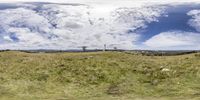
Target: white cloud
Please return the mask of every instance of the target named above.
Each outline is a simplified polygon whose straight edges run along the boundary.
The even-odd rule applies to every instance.
[[[158,34],[154,36],[148,40],[146,40],[143,44],[149,47],[145,47],[145,48],[152,49],[194,49],[200,49],[200,32],[200,10],[192,10],[188,12],[187,15],[192,17],[188,22],[188,23],[190,26],[195,28],[198,32],[194,33],[194,32],[174,31],[163,32]]]
[[[138,40],[139,35],[134,33],[130,34],[125,33],[130,29],[134,30],[138,28],[142,28],[146,27],[146,23],[149,23],[153,21],[157,21],[157,18],[161,16],[164,12],[164,7],[149,7],[144,6],[140,8],[126,8],[128,7],[121,8],[117,8],[110,6],[104,6],[109,8],[102,10],[102,6],[75,5],[77,6],[71,5],[47,4],[41,6],[37,9],[38,4],[20,4],[20,8],[0,10],[0,34],[1,32],[0,43],[1,43],[0,48],[3,49],[7,48],[14,49],[28,49],[45,48],[68,49],[72,49],[77,48],[84,45],[90,48],[102,48],[105,43],[109,48],[113,48],[113,46],[124,49],[131,49],[135,47],[134,41]]]
[[[200,39],[200,34],[198,33],[187,32],[177,31],[171,31],[167,32],[164,32],[154,36],[145,42],[143,43],[148,46],[152,49],[173,49],[171,48],[180,49],[196,49],[200,47],[200,41],[199,37]]]
[[[146,2],[150,3],[154,2],[157,3],[155,2],[162,3],[169,3],[180,2],[182,3],[187,2],[191,3],[192,2],[199,2],[199,0],[189,0],[191,1],[185,0],[180,0],[182,1],[178,0],[1,0],[0,2],[52,2],[56,3],[54,2],[59,3],[91,3],[89,4],[94,3],[98,4],[111,3],[124,3],[122,2],[127,3],[127,2],[129,3],[133,3],[131,4],[136,3],[134,4],[138,3],[143,2],[141,3],[146,3]]]
[[[198,31],[200,32],[200,10],[193,10],[187,13],[187,14],[193,18],[189,20],[188,23],[189,25],[193,27]]]

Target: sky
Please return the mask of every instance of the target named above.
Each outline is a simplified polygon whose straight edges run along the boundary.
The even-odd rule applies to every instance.
[[[112,0],[61,0],[0,0],[0,49],[60,49],[64,50],[71,49],[81,49],[82,46],[86,46],[90,49],[102,49],[106,43],[107,48],[111,49],[115,48],[131,50],[134,49],[157,50],[200,50],[200,0],[164,0]]]

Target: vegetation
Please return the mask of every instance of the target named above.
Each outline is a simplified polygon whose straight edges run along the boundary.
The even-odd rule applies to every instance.
[[[200,100],[200,54],[196,53],[192,54],[171,56],[147,56],[137,53],[111,52],[98,52],[76,53],[28,53],[13,51],[0,52],[0,100],[117,100],[115,99],[122,100],[177,100]]]

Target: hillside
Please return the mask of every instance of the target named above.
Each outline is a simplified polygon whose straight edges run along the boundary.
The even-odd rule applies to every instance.
[[[0,52],[0,100],[117,100],[167,100],[200,100],[200,54],[196,53],[192,54],[172,56],[147,56],[137,53],[111,52],[98,52],[76,53],[28,53],[13,51],[8,51],[4,52]]]

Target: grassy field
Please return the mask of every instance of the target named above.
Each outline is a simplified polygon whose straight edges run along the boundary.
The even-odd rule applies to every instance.
[[[193,54],[174,56],[143,56],[139,54],[119,52],[101,52],[79,53],[27,53],[12,51],[0,52],[0,100],[200,100],[200,54]]]

